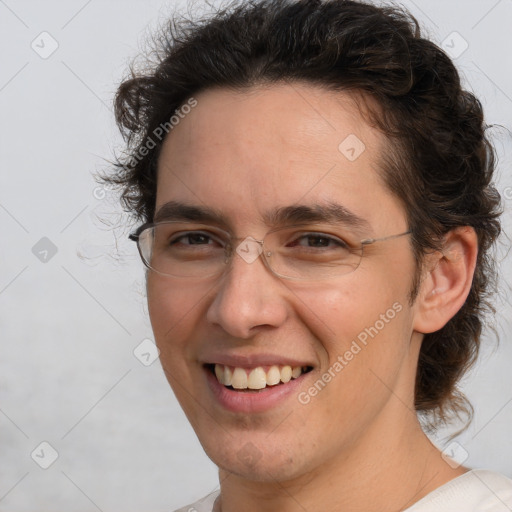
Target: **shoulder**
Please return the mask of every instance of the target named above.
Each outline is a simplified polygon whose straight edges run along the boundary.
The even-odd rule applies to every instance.
[[[512,508],[512,480],[499,473],[481,469],[474,469],[454,479],[430,493],[404,512],[452,512],[456,510],[460,512],[509,512]],[[219,495],[219,491],[215,491],[196,502],[175,511],[176,512],[212,512],[215,500]]]
[[[187,506],[180,508],[174,512],[212,512],[215,500],[219,495],[220,491],[215,491],[196,502]]]
[[[509,512],[512,508],[512,480],[497,472],[480,469],[474,469],[450,481],[432,492],[411,507],[405,512],[451,512],[455,509],[459,512]]]

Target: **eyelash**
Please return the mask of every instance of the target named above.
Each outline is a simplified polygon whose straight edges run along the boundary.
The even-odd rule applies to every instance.
[[[340,239],[336,237],[336,238],[327,234],[318,232],[310,232],[306,233],[301,233],[297,235],[294,234],[292,241],[292,247],[299,246],[304,249],[315,249],[319,248],[321,249],[344,248],[348,247],[346,243]],[[327,241],[328,245],[321,245],[318,247],[314,245],[310,246],[309,243],[311,240],[315,241],[322,240]],[[290,242],[286,243],[286,247],[290,247]],[[302,245],[301,241],[306,242]]]
[[[192,231],[190,232],[186,232],[175,237],[169,241],[169,245],[173,245],[181,240],[181,239],[193,236],[203,236],[211,240],[217,240],[217,237],[213,236],[210,234],[206,232],[200,231]],[[205,244],[197,244],[200,245],[207,245]],[[193,244],[187,244],[190,245],[195,245]]]

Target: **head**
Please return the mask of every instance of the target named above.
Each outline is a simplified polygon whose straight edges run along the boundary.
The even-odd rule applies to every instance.
[[[399,417],[415,412],[442,421],[469,408],[456,385],[476,358],[494,272],[490,250],[499,233],[499,197],[492,185],[494,162],[492,147],[486,137],[481,105],[471,93],[463,90],[454,64],[436,45],[422,37],[416,21],[404,11],[351,1],[268,1],[239,2],[200,22],[171,23],[160,44],[157,65],[123,81],[116,96],[116,118],[127,140],[127,153],[108,180],[122,186],[124,207],[142,223],[159,221],[162,206],[171,203],[195,207],[186,214],[192,219],[199,208],[216,214],[212,226],[243,240],[247,235],[261,241],[276,226],[270,214],[296,207],[310,225],[328,232],[325,219],[314,221],[311,212],[337,204],[352,221],[343,224],[343,233],[354,246],[361,240],[408,234],[366,246],[355,271],[331,279],[287,280],[271,272],[262,257],[249,264],[235,253],[223,274],[196,281],[147,272],[148,303],[152,325],[166,375],[207,453],[218,464],[242,473],[248,471],[244,453],[254,464],[263,460],[259,475],[291,475],[295,468],[310,469],[361,439],[361,432],[388,427]],[[229,411],[210,399],[209,364],[231,357],[285,357],[310,370],[294,383],[295,399],[286,399],[280,407],[248,413]]]

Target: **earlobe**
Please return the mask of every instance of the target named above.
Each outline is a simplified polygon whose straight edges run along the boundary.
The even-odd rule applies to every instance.
[[[413,326],[414,330],[424,334],[434,332],[440,329],[458,312],[465,302],[470,291],[476,264],[478,249],[477,235],[472,227],[465,226],[452,230],[445,235],[442,252],[436,252],[428,256],[424,266],[424,274],[416,302],[416,309]]]

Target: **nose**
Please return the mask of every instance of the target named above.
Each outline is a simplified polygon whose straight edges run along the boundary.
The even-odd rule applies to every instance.
[[[232,336],[241,339],[248,339],[261,329],[279,328],[285,322],[288,315],[288,304],[286,298],[287,289],[279,279],[271,273],[264,263],[263,256],[248,259],[243,257],[243,252],[234,252],[230,267],[220,280],[214,298],[207,311],[207,320],[212,324],[220,327]]]

